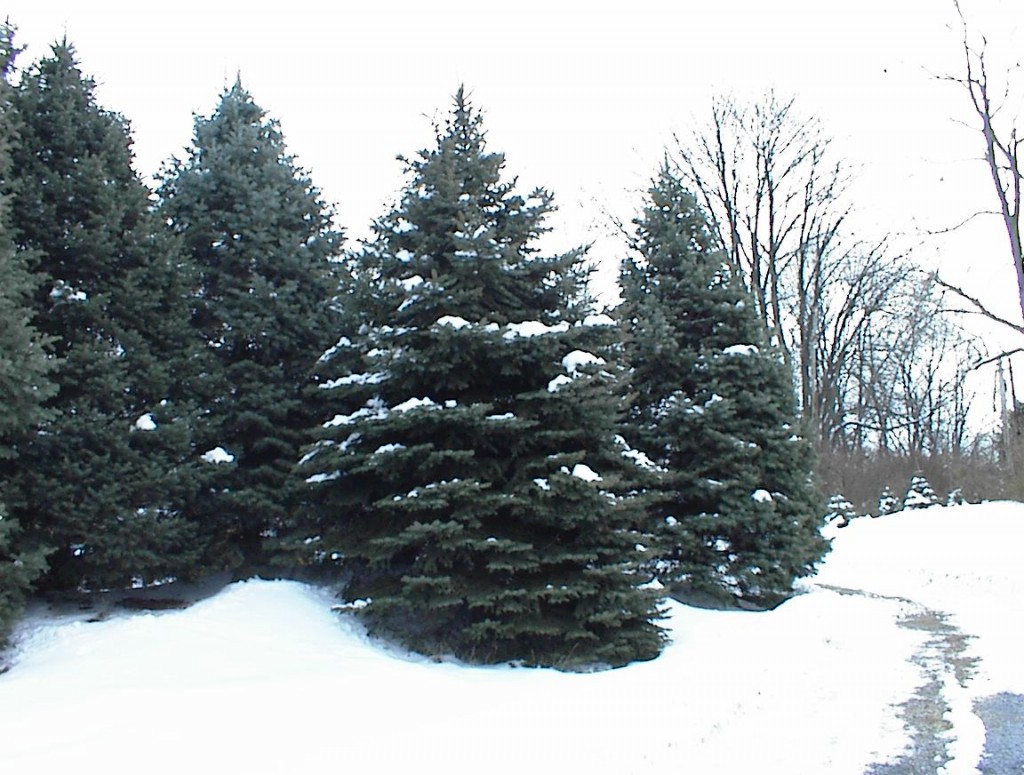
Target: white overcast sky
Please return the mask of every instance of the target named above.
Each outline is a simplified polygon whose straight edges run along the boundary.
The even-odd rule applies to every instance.
[[[120,0],[6,0],[4,12],[19,29],[24,64],[46,53],[51,42],[65,35],[76,46],[84,71],[97,79],[100,102],[131,120],[139,171],[149,176],[190,142],[193,114],[208,115],[237,72],[260,105],[280,121],[290,149],[338,211],[338,220],[352,239],[366,235],[370,220],[381,213],[405,181],[396,154],[411,154],[432,143],[431,116],[443,116],[461,82],[484,111],[491,149],[506,152],[508,169],[526,189],[540,184],[552,190],[560,207],[553,239],[560,249],[596,240],[592,256],[609,266],[622,250],[614,240],[600,237],[605,212],[629,221],[666,145],[708,116],[712,95],[730,93],[749,101],[773,87],[780,96],[795,96],[801,112],[820,117],[839,154],[860,170],[855,190],[864,236],[945,227],[992,203],[977,133],[956,123],[971,117],[964,93],[931,75],[961,72],[961,42],[952,0],[702,0],[635,0],[627,4],[524,0],[512,3],[379,1],[367,2],[220,3],[191,0],[159,4]],[[989,219],[954,240],[931,240],[916,251],[921,262],[940,264],[990,302],[1013,315],[1013,278],[999,222]],[[1017,0],[960,0],[975,31],[987,34],[994,64],[1011,50],[1024,51],[1024,4]]]

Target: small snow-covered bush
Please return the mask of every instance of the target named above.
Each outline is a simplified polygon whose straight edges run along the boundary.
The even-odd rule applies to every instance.
[[[830,498],[827,507],[827,512],[825,517],[826,523],[830,523],[834,521],[839,521],[839,527],[844,527],[848,525],[850,521],[859,515],[851,502],[845,496],[840,493],[835,493]]]
[[[887,484],[883,489],[879,498],[876,516],[882,516],[891,514],[897,512],[902,509],[902,503]]]
[[[916,509],[925,508],[936,505],[940,502],[939,498],[926,478],[919,474],[913,477],[907,492],[903,500],[903,508],[908,509]]]

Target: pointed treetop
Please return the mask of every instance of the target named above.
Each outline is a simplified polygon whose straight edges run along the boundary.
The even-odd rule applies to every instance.
[[[19,54],[23,49],[16,46],[14,40],[17,30],[16,26],[13,25],[8,21],[0,23],[0,79],[6,80],[9,76],[13,69],[15,60]]]
[[[66,32],[60,40],[55,41],[51,48],[53,54],[51,60],[62,65],[71,70],[79,71],[79,61],[76,49],[73,44],[68,38]]]

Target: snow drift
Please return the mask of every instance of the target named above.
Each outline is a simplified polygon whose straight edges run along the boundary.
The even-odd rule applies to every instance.
[[[906,755],[914,737],[901,706],[938,674],[948,731],[940,733],[948,773],[976,773],[986,733],[972,703],[1000,692],[1024,693],[1018,596],[1024,591],[1024,569],[1015,554],[1024,539],[1024,504],[997,503],[857,519],[844,530],[833,530],[834,548],[817,578],[802,583],[802,593],[768,613],[701,611],[670,602],[668,624],[673,642],[658,660],[607,672],[576,674],[510,667],[473,667],[416,657],[370,641],[349,615],[336,613],[331,594],[293,582],[248,581],[182,611],[117,615],[91,623],[88,614],[33,613],[18,629],[14,668],[0,678],[0,773],[173,773],[189,772],[300,773],[319,771],[398,773],[740,773],[863,773],[872,765]],[[934,633],[899,624],[922,609],[938,613],[965,637],[964,670],[920,659]]]

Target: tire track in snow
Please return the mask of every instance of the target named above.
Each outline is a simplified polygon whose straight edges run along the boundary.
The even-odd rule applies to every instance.
[[[930,775],[947,772],[947,766],[954,760],[950,748],[957,738],[954,734],[960,723],[978,723],[966,685],[979,661],[967,653],[971,636],[949,622],[949,615],[907,598],[824,584],[816,585],[839,594],[899,602],[907,611],[897,622],[898,626],[926,633],[928,637],[911,660],[921,671],[926,680],[897,711],[910,737],[910,743],[905,753],[893,761],[871,765],[864,775]]]

